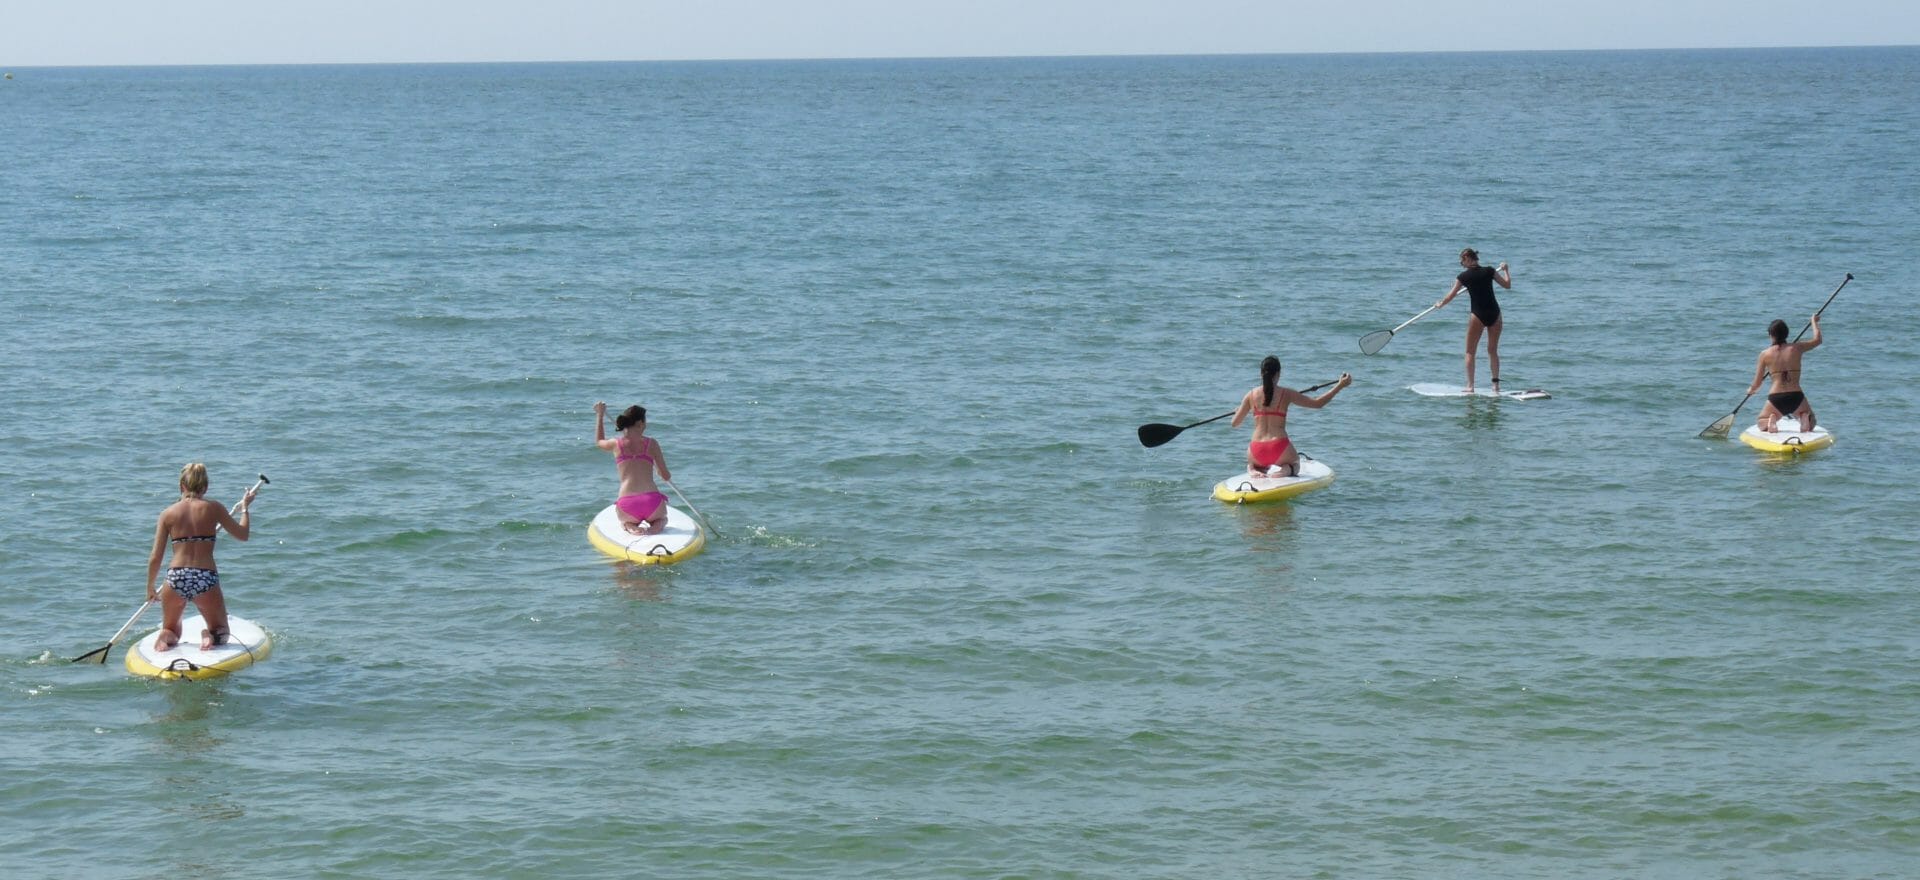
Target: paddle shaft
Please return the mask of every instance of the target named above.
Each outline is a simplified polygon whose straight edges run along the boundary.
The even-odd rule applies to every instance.
[[[1209,423],[1232,416],[1238,409],[1234,411],[1230,411],[1221,415],[1188,425],[1182,427],[1178,430],[1183,431],[1190,428]],[[1303,389],[1299,393],[1304,394],[1324,388],[1330,385],[1335,384],[1338,380],[1325,382]]]
[[[1177,426],[1161,424],[1144,425],[1139,429],[1142,434],[1142,443],[1150,448],[1166,443],[1185,430],[1233,416],[1237,409],[1208,419],[1183,426]],[[1299,392],[1305,394],[1334,384],[1339,380],[1334,380],[1309,387]],[[1149,442],[1146,433],[1149,429],[1160,429],[1154,432],[1157,442]]]
[[[702,524],[717,537],[717,532],[713,528],[707,518],[696,509],[672,480],[663,478],[668,485],[695,516],[699,518]]]
[[[1396,333],[1440,307],[1437,304],[1428,308],[1389,331],[1390,334]]]
[[[1385,345],[1401,330],[1440,307],[1437,303],[1390,330],[1375,331],[1362,337],[1359,342],[1362,353],[1368,355],[1375,354],[1384,349]]]
[[[148,598],[140,607],[116,632],[106,644],[110,647],[118,643],[156,600]]]
[[[1824,313],[1825,309],[1832,303],[1839,293],[1854,277],[1850,273],[1846,273],[1842,283],[1836,288],[1815,314],[1815,318]],[[1796,342],[1812,328],[1812,320],[1794,337],[1793,341]]]
[[[1842,282],[1816,312],[1814,318],[1824,313],[1825,309],[1832,303],[1839,293],[1853,278],[1852,274],[1847,272]],[[1723,420],[1727,422],[1727,428],[1731,428],[1731,423],[1738,413],[1756,392],[1751,390],[1743,398]],[[1797,343],[1812,327],[1812,319],[1795,336],[1791,342]],[[1718,419],[1714,425],[1709,426],[1708,432],[1713,432],[1720,427]],[[1771,374],[1767,373],[1762,375],[1762,382]],[[1725,429],[1720,429],[1718,433],[1724,433]]]

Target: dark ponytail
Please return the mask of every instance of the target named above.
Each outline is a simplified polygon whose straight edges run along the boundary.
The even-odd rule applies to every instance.
[[[646,412],[644,408],[634,404],[616,417],[616,430],[624,430],[631,425],[646,421]]]
[[[1788,325],[1781,319],[1775,319],[1768,325],[1768,332],[1776,345],[1786,344],[1787,338]]]
[[[1276,381],[1281,371],[1281,363],[1276,356],[1269,355],[1261,361],[1260,368],[1263,393],[1263,406],[1272,406]]]

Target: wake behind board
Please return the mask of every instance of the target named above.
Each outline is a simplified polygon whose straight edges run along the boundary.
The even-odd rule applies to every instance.
[[[1551,399],[1551,394],[1541,389],[1512,390],[1495,393],[1491,388],[1479,387],[1470,393],[1464,390],[1460,385],[1444,383],[1418,383],[1408,387],[1414,392],[1423,396],[1434,397],[1465,397],[1500,398],[1519,400]]]
[[[201,632],[206,626],[203,618],[196,613],[182,620],[182,638],[174,647],[164,652],[155,649],[160,633],[158,629],[140,639],[127,652],[125,664],[128,671],[139,676],[161,680],[200,680],[224,675],[249,666],[269,655],[272,646],[270,637],[260,626],[246,619],[229,615],[228,620],[230,635],[227,643],[204,651],[200,649]]]
[[[1298,476],[1258,477],[1243,471],[1216,484],[1213,491],[1213,499],[1229,503],[1255,503],[1283,500],[1330,485],[1334,479],[1334,474],[1330,467],[1319,461],[1304,458],[1299,463]],[[1270,471],[1284,473],[1286,469],[1277,466]]]
[[[706,542],[704,531],[689,515],[669,505],[665,530],[659,534],[635,535],[626,531],[614,505],[609,505],[594,518],[587,530],[589,541],[596,549],[613,558],[639,564],[668,564],[682,561],[701,552]]]
[[[1770,453],[1794,454],[1822,449],[1832,445],[1835,439],[1826,428],[1817,425],[1812,431],[1801,431],[1799,421],[1792,417],[1783,417],[1776,426],[1777,430],[1772,432],[1762,432],[1757,424],[1748,426],[1740,435],[1740,441],[1755,449]]]

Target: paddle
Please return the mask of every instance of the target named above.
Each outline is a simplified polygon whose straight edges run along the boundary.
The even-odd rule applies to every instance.
[[[111,650],[127,633],[152,604],[156,600],[148,599],[142,605],[110,639],[105,645],[73,659],[71,663],[93,662],[99,665],[104,665]],[[270,483],[265,474],[259,474],[259,480],[248,493],[256,492],[262,485]],[[232,510],[237,510],[240,505],[237,501]]]
[[[1377,353],[1387,345],[1396,333],[1438,308],[1438,304],[1429,307],[1405,322],[1392,329],[1376,331],[1360,338],[1359,343],[1360,350],[1366,355],[1372,355]]]
[[[717,538],[718,534],[709,521],[694,507],[681,490],[669,479],[665,479],[667,484],[695,516],[699,518],[702,526]]]
[[[1169,442],[1185,430],[1233,416],[1233,410],[1225,414],[1183,426],[1158,423],[1146,424],[1139,427],[1137,433],[1143,447],[1154,448]],[[1308,393],[1335,384],[1336,380],[1322,383],[1305,389],[1298,393]]]
[[[1730,413],[1715,421],[1696,436],[1701,439],[1726,439],[1738,413],[1751,398],[1754,392],[1749,392]],[[1834,300],[1837,295],[1854,277],[1850,273],[1846,273],[1845,278],[1815,314],[1815,317],[1819,316]],[[1812,326],[1811,320],[1793,339],[1796,343]]]

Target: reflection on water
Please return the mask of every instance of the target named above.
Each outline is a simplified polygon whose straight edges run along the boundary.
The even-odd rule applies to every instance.
[[[1470,430],[1490,430],[1498,427],[1500,419],[1501,402],[1493,398],[1465,397],[1466,409],[1460,421],[1462,428]]]
[[[1243,536],[1248,539],[1250,550],[1257,552],[1283,552],[1289,549],[1298,527],[1293,518],[1293,505],[1290,500],[1261,504],[1237,505],[1236,511]]]
[[[148,729],[157,736],[159,745],[172,757],[196,756],[210,751],[224,742],[214,734],[212,722],[216,719],[215,711],[223,704],[225,694],[219,683],[219,678],[209,680],[159,683],[157,687],[164,693],[167,703],[166,711],[156,715]]]
[[[644,565],[620,561],[612,564],[612,576],[616,590],[634,600],[652,602],[665,602],[664,589],[671,577],[661,565]]]
[[[163,790],[178,796],[164,805],[169,815],[187,816],[200,821],[225,821],[245,816],[245,808],[234,798],[215,767],[207,763],[217,748],[225,744],[225,739],[215,733],[227,695],[219,678],[202,681],[163,682],[156,685],[166,698],[166,709],[155,716],[146,729],[157,737],[156,745],[169,771],[161,777]],[[195,861],[176,861],[173,873],[211,874],[215,866]]]
[[[1804,461],[1814,453],[1761,453],[1755,456],[1759,474],[1763,476],[1779,474],[1794,474],[1799,472]],[[1762,483],[1760,487],[1765,488],[1767,484]]]

